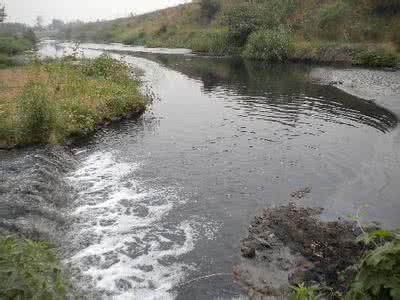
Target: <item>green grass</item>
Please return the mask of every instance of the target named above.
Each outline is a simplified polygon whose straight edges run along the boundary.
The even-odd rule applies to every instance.
[[[114,117],[125,117],[132,111],[139,112],[145,110],[145,100],[139,91],[139,82],[129,78],[127,65],[113,61],[107,54],[93,60],[83,60],[79,66],[73,66],[69,60],[63,59],[35,65],[23,68],[15,80],[8,85],[12,86],[19,82],[18,77],[23,77],[20,81],[19,86],[16,91],[9,87],[10,92],[7,97],[7,83],[3,89],[4,97],[0,101],[0,111],[5,117],[0,125],[0,143],[11,144],[62,143],[66,137],[95,129],[99,122],[110,120]],[[18,72],[18,68],[8,74],[8,78],[12,76],[12,72]]]
[[[185,47],[200,52],[216,55],[236,55],[240,54],[257,59],[276,60],[276,55],[269,55],[272,47],[268,46],[268,53],[261,53],[266,41],[259,32],[283,30],[287,34],[294,49],[283,56],[288,60],[303,60],[317,62],[336,62],[374,66],[393,66],[399,63],[398,54],[400,47],[400,6],[396,0],[375,1],[371,0],[356,1],[352,0],[272,0],[258,1],[228,0],[203,0],[198,3],[190,3],[139,16],[119,19],[112,21],[83,24],[69,24],[61,37],[68,33],[68,38],[112,42],[121,42],[130,44],[163,47]]]
[[[63,273],[59,255],[55,249],[50,246],[47,242],[26,240],[18,239],[14,237],[0,237],[0,299],[49,299],[64,299],[65,291],[65,277]]]
[[[245,49],[243,53],[244,57],[252,59],[271,61],[283,61],[287,60],[290,52],[291,44],[290,38],[287,32],[283,30],[266,30],[262,31],[257,31],[251,34],[248,39]]]
[[[23,37],[14,36],[16,37],[14,37],[0,36],[0,54],[11,55],[15,55],[21,53],[25,51],[33,48],[33,43],[27,39]]]

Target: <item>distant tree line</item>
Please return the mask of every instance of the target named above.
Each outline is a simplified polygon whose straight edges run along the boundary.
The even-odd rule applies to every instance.
[[[3,23],[5,20],[7,16],[5,9],[5,6],[0,6],[0,23]]]

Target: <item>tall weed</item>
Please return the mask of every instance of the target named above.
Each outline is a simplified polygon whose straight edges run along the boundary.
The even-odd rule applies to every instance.
[[[22,93],[16,98],[16,114],[18,137],[16,139],[25,143],[40,143],[47,142],[49,139],[54,125],[55,119],[54,108],[50,102],[49,94],[45,83],[40,81],[29,81],[23,89]]]
[[[291,47],[290,37],[287,32],[281,29],[276,30],[268,30],[258,31],[251,34],[247,43],[244,51],[243,56],[247,58],[254,59],[270,61],[284,61],[288,57]]]

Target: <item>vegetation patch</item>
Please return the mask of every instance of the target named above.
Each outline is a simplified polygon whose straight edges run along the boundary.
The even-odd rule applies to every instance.
[[[40,241],[23,240],[12,237],[0,237],[0,299],[63,299],[65,294],[65,276],[63,273],[59,255],[55,249],[51,247],[48,243]]]
[[[98,123],[110,120],[115,117],[125,117],[133,113],[141,113],[145,108],[145,100],[139,91],[139,81],[129,77],[127,65],[115,61],[107,55],[103,55],[93,60],[84,60],[75,64],[67,59],[63,59],[16,68],[3,70],[0,74],[0,83],[3,87],[0,92],[0,112],[2,116],[0,126],[0,144],[25,144],[48,143],[62,143],[66,137],[95,129]]]
[[[400,62],[400,58],[399,54],[389,51],[387,51],[381,48],[376,49],[360,49],[353,54],[354,59],[353,63],[355,64],[372,66],[376,67],[393,66]]]
[[[240,264],[234,268],[234,273],[248,290],[254,299],[258,299],[263,296],[285,297],[297,300],[328,299],[344,299],[348,300],[375,299],[399,299],[400,293],[400,234],[374,227],[363,227],[357,217],[349,221],[324,222],[319,219],[321,209],[304,208],[291,204],[290,205],[267,209],[250,224],[248,236],[242,242],[241,252],[242,256]]]
[[[18,54],[22,54],[23,52],[34,48],[36,40],[35,35],[32,30],[21,24],[17,24],[11,23],[4,24],[0,23],[0,69],[16,65],[16,60],[12,57]]]
[[[279,0],[257,1],[229,0],[201,0],[139,16],[133,16],[112,21],[83,24],[68,24],[60,35],[61,38],[73,39],[100,40],[111,42],[122,42],[130,44],[162,47],[189,48],[199,52],[220,56],[244,53],[248,57],[265,60],[300,60],[316,62],[334,62],[372,66],[396,66],[398,62],[399,40],[399,0],[384,0],[380,1],[370,0],[357,1],[351,0]],[[291,41],[293,49],[284,55],[271,55],[269,54],[282,52],[282,43],[273,43],[277,40],[271,37],[284,31]],[[354,49],[365,51],[352,51]],[[268,38],[272,39],[270,44]],[[265,46],[267,50],[263,53]]]
[[[249,38],[243,55],[247,58],[270,61],[284,61],[288,58],[290,51],[291,45],[289,36],[286,31],[282,30],[272,30],[258,31],[251,34]]]

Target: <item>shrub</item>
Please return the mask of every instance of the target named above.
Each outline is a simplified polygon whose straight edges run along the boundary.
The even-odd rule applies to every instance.
[[[94,59],[85,61],[80,65],[80,69],[85,76],[96,77],[101,77],[107,79],[117,80],[128,79],[128,68],[126,64],[113,60],[112,57],[106,54],[102,54],[102,55]]]
[[[219,11],[220,7],[220,2],[219,4],[218,0],[201,0],[200,3],[200,10],[201,16],[202,18],[207,20],[208,22],[211,21],[218,11]]]
[[[253,32],[260,29],[264,23],[265,16],[260,6],[248,3],[239,3],[241,4],[233,5],[228,8],[224,15],[223,22],[228,26],[230,38],[236,41],[240,46],[245,44],[249,35]]]
[[[366,5],[371,11],[379,14],[389,12],[395,14],[399,12],[400,12],[400,2],[397,0],[364,0],[366,3]]]
[[[341,2],[334,3],[328,3],[322,6],[319,10],[317,16],[318,26],[321,31],[323,37],[330,39],[335,40],[339,38],[338,36],[341,29],[346,21],[350,19],[350,7],[347,3]]]
[[[13,237],[0,237],[0,299],[63,299],[65,293],[63,273],[57,252],[45,242],[25,240],[20,240]]]
[[[6,54],[9,55],[15,55],[23,52],[24,51],[31,49],[33,46],[32,42],[27,39],[23,38],[13,37],[0,37],[0,53]]]
[[[122,42],[125,44],[132,45],[144,45],[147,43],[148,39],[148,38],[147,34],[143,31],[132,34],[123,40]],[[108,38],[108,40],[111,40],[111,38]]]
[[[400,299],[400,237],[396,236],[392,241],[387,242],[383,245],[369,252],[361,262],[358,267],[358,272],[354,281],[349,291],[346,296],[346,299],[350,300],[387,299]]]
[[[353,55],[354,59],[354,64],[359,65],[365,65],[377,67],[389,66],[396,66],[399,62],[399,56],[395,53],[387,51],[383,49],[360,49]]]
[[[161,25],[159,29],[156,31],[155,35],[158,36],[162,35],[166,33],[167,33],[168,29],[168,25],[164,24],[162,25]]]
[[[23,89],[22,93],[16,98],[16,114],[18,135],[17,139],[22,140],[27,143],[38,143],[47,142],[50,137],[50,133],[55,121],[54,111],[50,103],[48,91],[45,82],[37,81],[29,81]]]
[[[279,30],[270,30],[258,31],[250,35],[249,39],[246,45],[243,55],[247,58],[263,60],[270,61],[284,61],[288,57],[291,46],[290,40],[289,36],[286,31],[281,29]]]
[[[0,55],[0,68],[9,67],[14,66],[15,64],[15,62],[13,58],[7,55],[1,54]]]
[[[195,51],[200,52],[208,53],[214,55],[219,55],[219,56],[236,54],[239,52],[238,47],[236,47],[234,42],[229,39],[229,34],[225,32],[215,32],[211,33],[203,33],[199,34],[191,39],[190,44],[190,48]]]

